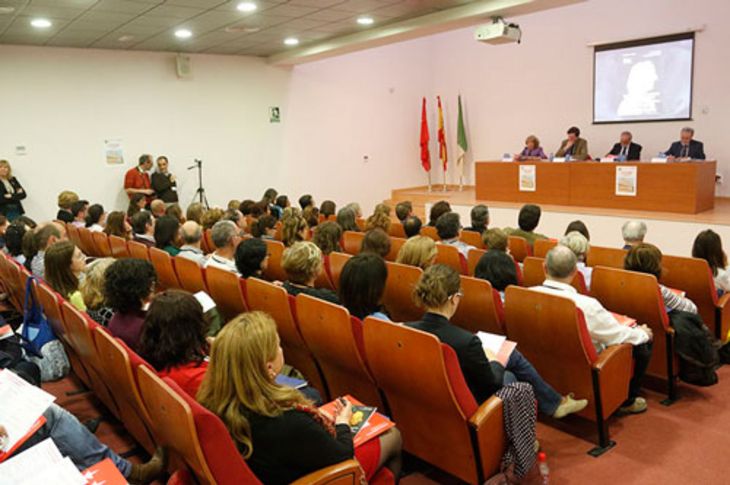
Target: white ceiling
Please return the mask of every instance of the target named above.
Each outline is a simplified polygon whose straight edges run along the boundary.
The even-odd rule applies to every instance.
[[[356,33],[471,3],[477,0],[253,0],[259,7],[254,13],[239,12],[236,7],[240,0],[0,0],[0,7],[14,7],[13,13],[0,14],[0,44],[12,44],[185,52],[264,56],[285,52],[289,48],[282,43],[285,37],[297,37],[304,46],[332,38]],[[52,21],[52,27],[40,30],[31,26],[30,21],[38,16]],[[373,17],[375,24],[364,28],[355,21],[361,14]],[[175,37],[174,30],[185,28],[193,32],[193,38],[183,40]]]

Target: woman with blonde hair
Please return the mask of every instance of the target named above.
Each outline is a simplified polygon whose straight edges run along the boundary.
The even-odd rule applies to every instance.
[[[337,295],[334,291],[324,288],[315,288],[314,283],[323,270],[323,259],[321,251],[313,242],[301,241],[295,243],[284,251],[282,258],[282,267],[287,274],[287,280],[283,286],[289,294],[295,296],[302,293],[336,304],[340,303]]]
[[[538,138],[533,135],[529,135],[525,141],[525,147],[520,154],[515,155],[515,160],[523,160],[544,159],[548,158],[545,154],[543,150],[540,146],[540,142]]]
[[[191,220],[196,222],[200,225],[202,225],[202,217],[206,211],[205,207],[199,202],[194,202],[189,205],[186,211],[186,220]]]
[[[204,212],[201,217],[201,225],[204,230],[211,229],[219,221],[223,219],[225,213],[222,208],[214,207]],[[187,218],[190,219],[190,217]]]
[[[405,242],[399,251],[397,256],[396,263],[404,264],[418,267],[424,270],[435,263],[437,255],[437,250],[435,242],[429,237],[417,235],[410,238]]]
[[[308,228],[307,223],[303,216],[299,213],[292,212],[292,213],[282,218],[282,241],[285,247],[290,247],[297,242],[306,240],[307,232]],[[286,215],[288,209],[284,211]]]
[[[379,469],[386,465],[398,478],[401,466],[401,441],[399,432],[394,429],[354,449],[349,424],[352,412],[352,404],[344,400],[336,402],[334,420],[322,414],[297,390],[276,383],[276,377],[284,366],[284,358],[274,320],[264,312],[252,312],[239,315],[225,326],[213,344],[207,371],[196,397],[202,405],[221,418],[238,448],[252,470],[263,483],[276,485],[290,483],[309,473],[354,457],[358,460],[369,480]]]
[[[313,238],[312,242],[318,246],[323,253],[323,254],[328,255],[333,252],[341,252],[340,241],[342,234],[342,228],[335,222],[329,220],[318,225],[314,230]]]
[[[79,196],[75,192],[66,190],[59,194],[57,199],[57,203],[59,210],[57,214],[56,219],[61,221],[67,223],[73,222],[73,216],[71,212],[71,205],[79,200]]]
[[[25,199],[27,195],[16,177],[13,176],[11,166],[7,160],[0,160],[0,213],[6,217],[8,221],[12,222],[25,212],[22,205],[21,200]]]
[[[87,314],[95,321],[101,325],[106,327],[112,317],[114,312],[110,307],[106,305],[106,300],[104,295],[105,271],[116,260],[113,258],[102,258],[95,260],[87,266],[85,273],[85,278],[81,281],[79,289],[81,293],[86,309]]]
[[[382,203],[377,205],[372,215],[366,220],[366,232],[376,228],[379,228],[388,233],[391,222],[390,216],[391,208],[387,205]]]

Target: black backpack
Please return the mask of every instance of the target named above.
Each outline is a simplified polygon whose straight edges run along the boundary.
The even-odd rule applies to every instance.
[[[39,387],[41,383],[41,375],[40,368],[35,364],[25,359],[23,355],[23,349],[20,337],[16,334],[0,340],[0,369],[9,369],[31,384]]]
[[[699,386],[710,386],[718,383],[718,377],[716,371],[721,365],[719,351],[721,344],[710,332],[699,315],[688,312],[676,310],[669,312],[670,323],[675,331],[675,345],[676,351],[680,358],[679,377],[682,381]]]

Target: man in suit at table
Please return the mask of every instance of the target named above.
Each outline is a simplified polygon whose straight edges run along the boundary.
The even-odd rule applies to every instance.
[[[670,160],[678,159],[681,160],[705,160],[706,157],[704,151],[703,143],[693,139],[694,133],[694,129],[690,127],[685,127],[681,129],[680,140],[673,143],[665,153]]]
[[[586,140],[580,137],[580,129],[574,126],[568,129],[566,139],[562,141],[561,146],[555,154],[556,157],[564,157],[569,156],[574,160],[586,160],[588,157],[588,145]]]
[[[642,146],[632,141],[632,134],[628,130],[621,133],[619,142],[615,144],[607,156],[614,156],[626,160],[641,160],[641,154]]]

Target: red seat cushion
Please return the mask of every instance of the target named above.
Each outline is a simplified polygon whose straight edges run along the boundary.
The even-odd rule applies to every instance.
[[[471,417],[478,409],[478,404],[466,383],[455,352],[450,346],[442,343],[441,346],[447,375],[456,400],[467,419]]]

